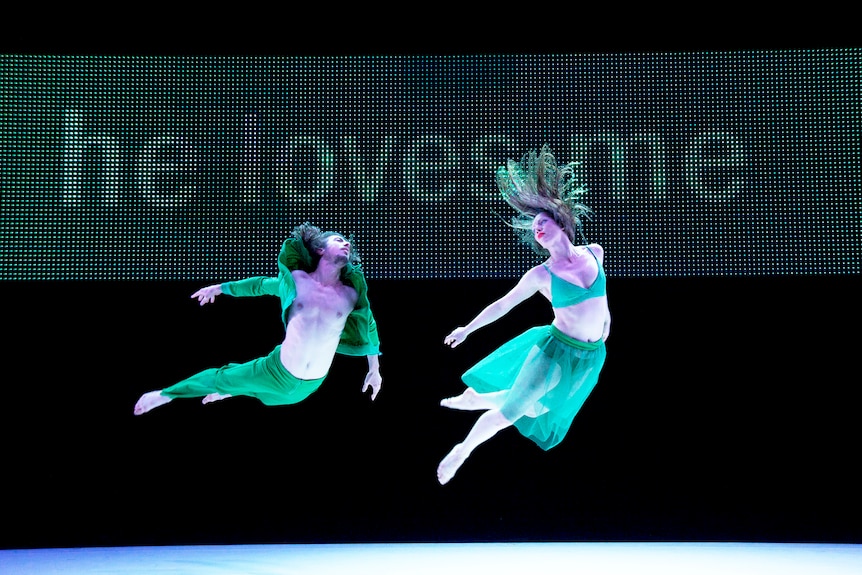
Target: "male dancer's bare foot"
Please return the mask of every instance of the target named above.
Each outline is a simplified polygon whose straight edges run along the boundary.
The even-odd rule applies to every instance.
[[[452,479],[456,472],[467,458],[469,453],[465,451],[462,444],[457,444],[443,459],[438,466],[437,471],[437,479],[442,486]]]
[[[156,407],[163,405],[171,401],[172,398],[161,394],[161,390],[155,390],[142,395],[136,404],[134,410],[134,415],[140,415],[145,413]]]
[[[212,393],[207,395],[202,399],[202,403],[205,404],[209,403],[232,397],[230,394]]]
[[[487,409],[488,405],[482,401],[476,391],[468,387],[461,395],[443,399],[440,403],[441,406],[454,409],[467,410]]]

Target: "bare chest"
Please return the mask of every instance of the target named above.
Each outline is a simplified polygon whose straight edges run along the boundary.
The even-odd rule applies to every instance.
[[[296,279],[297,294],[291,306],[294,313],[301,313],[307,315],[318,315],[330,317],[340,317],[348,315],[354,308],[357,296],[353,288],[343,284],[323,285],[308,277]]]

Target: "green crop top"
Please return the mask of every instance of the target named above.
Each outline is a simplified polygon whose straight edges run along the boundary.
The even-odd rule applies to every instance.
[[[606,277],[602,266],[598,261],[598,259],[589,247],[587,248],[596,260],[598,267],[598,274],[595,280],[591,286],[587,288],[577,285],[555,275],[547,265],[543,264],[545,268],[551,276],[551,303],[553,308],[560,308],[575,305],[589,299],[606,295]]]

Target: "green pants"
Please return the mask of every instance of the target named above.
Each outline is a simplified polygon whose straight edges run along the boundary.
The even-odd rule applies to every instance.
[[[269,406],[295,404],[305,399],[320,387],[325,378],[306,380],[297,378],[288,372],[280,361],[280,344],[269,355],[240,364],[231,363],[221,367],[207,369],[162,390],[161,394],[171,398],[189,398],[202,397],[214,393],[225,395],[254,397]]]

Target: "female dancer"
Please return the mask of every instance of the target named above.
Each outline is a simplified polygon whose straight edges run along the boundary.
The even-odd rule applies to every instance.
[[[546,451],[562,441],[575,416],[596,384],[606,356],[605,341],[609,334],[611,319],[608,303],[603,265],[604,250],[599,244],[576,241],[576,233],[583,239],[582,218],[589,217],[591,210],[577,200],[586,190],[575,184],[573,163],[559,166],[547,144],[539,152],[531,151],[518,162],[510,160],[496,172],[497,185],[508,204],[518,211],[511,224],[525,242],[547,260],[527,271],[510,291],[486,307],[465,326],[456,328],[444,338],[444,344],[454,348],[470,334],[502,317],[516,306],[538,292],[548,299],[555,317],[551,324],[532,328],[504,344],[462,375],[467,388],[461,395],[441,400],[442,406],[454,409],[484,411],[465,438],[444,457],[437,469],[438,482],[446,484],[477,446],[491,438],[499,431],[512,425]]]

